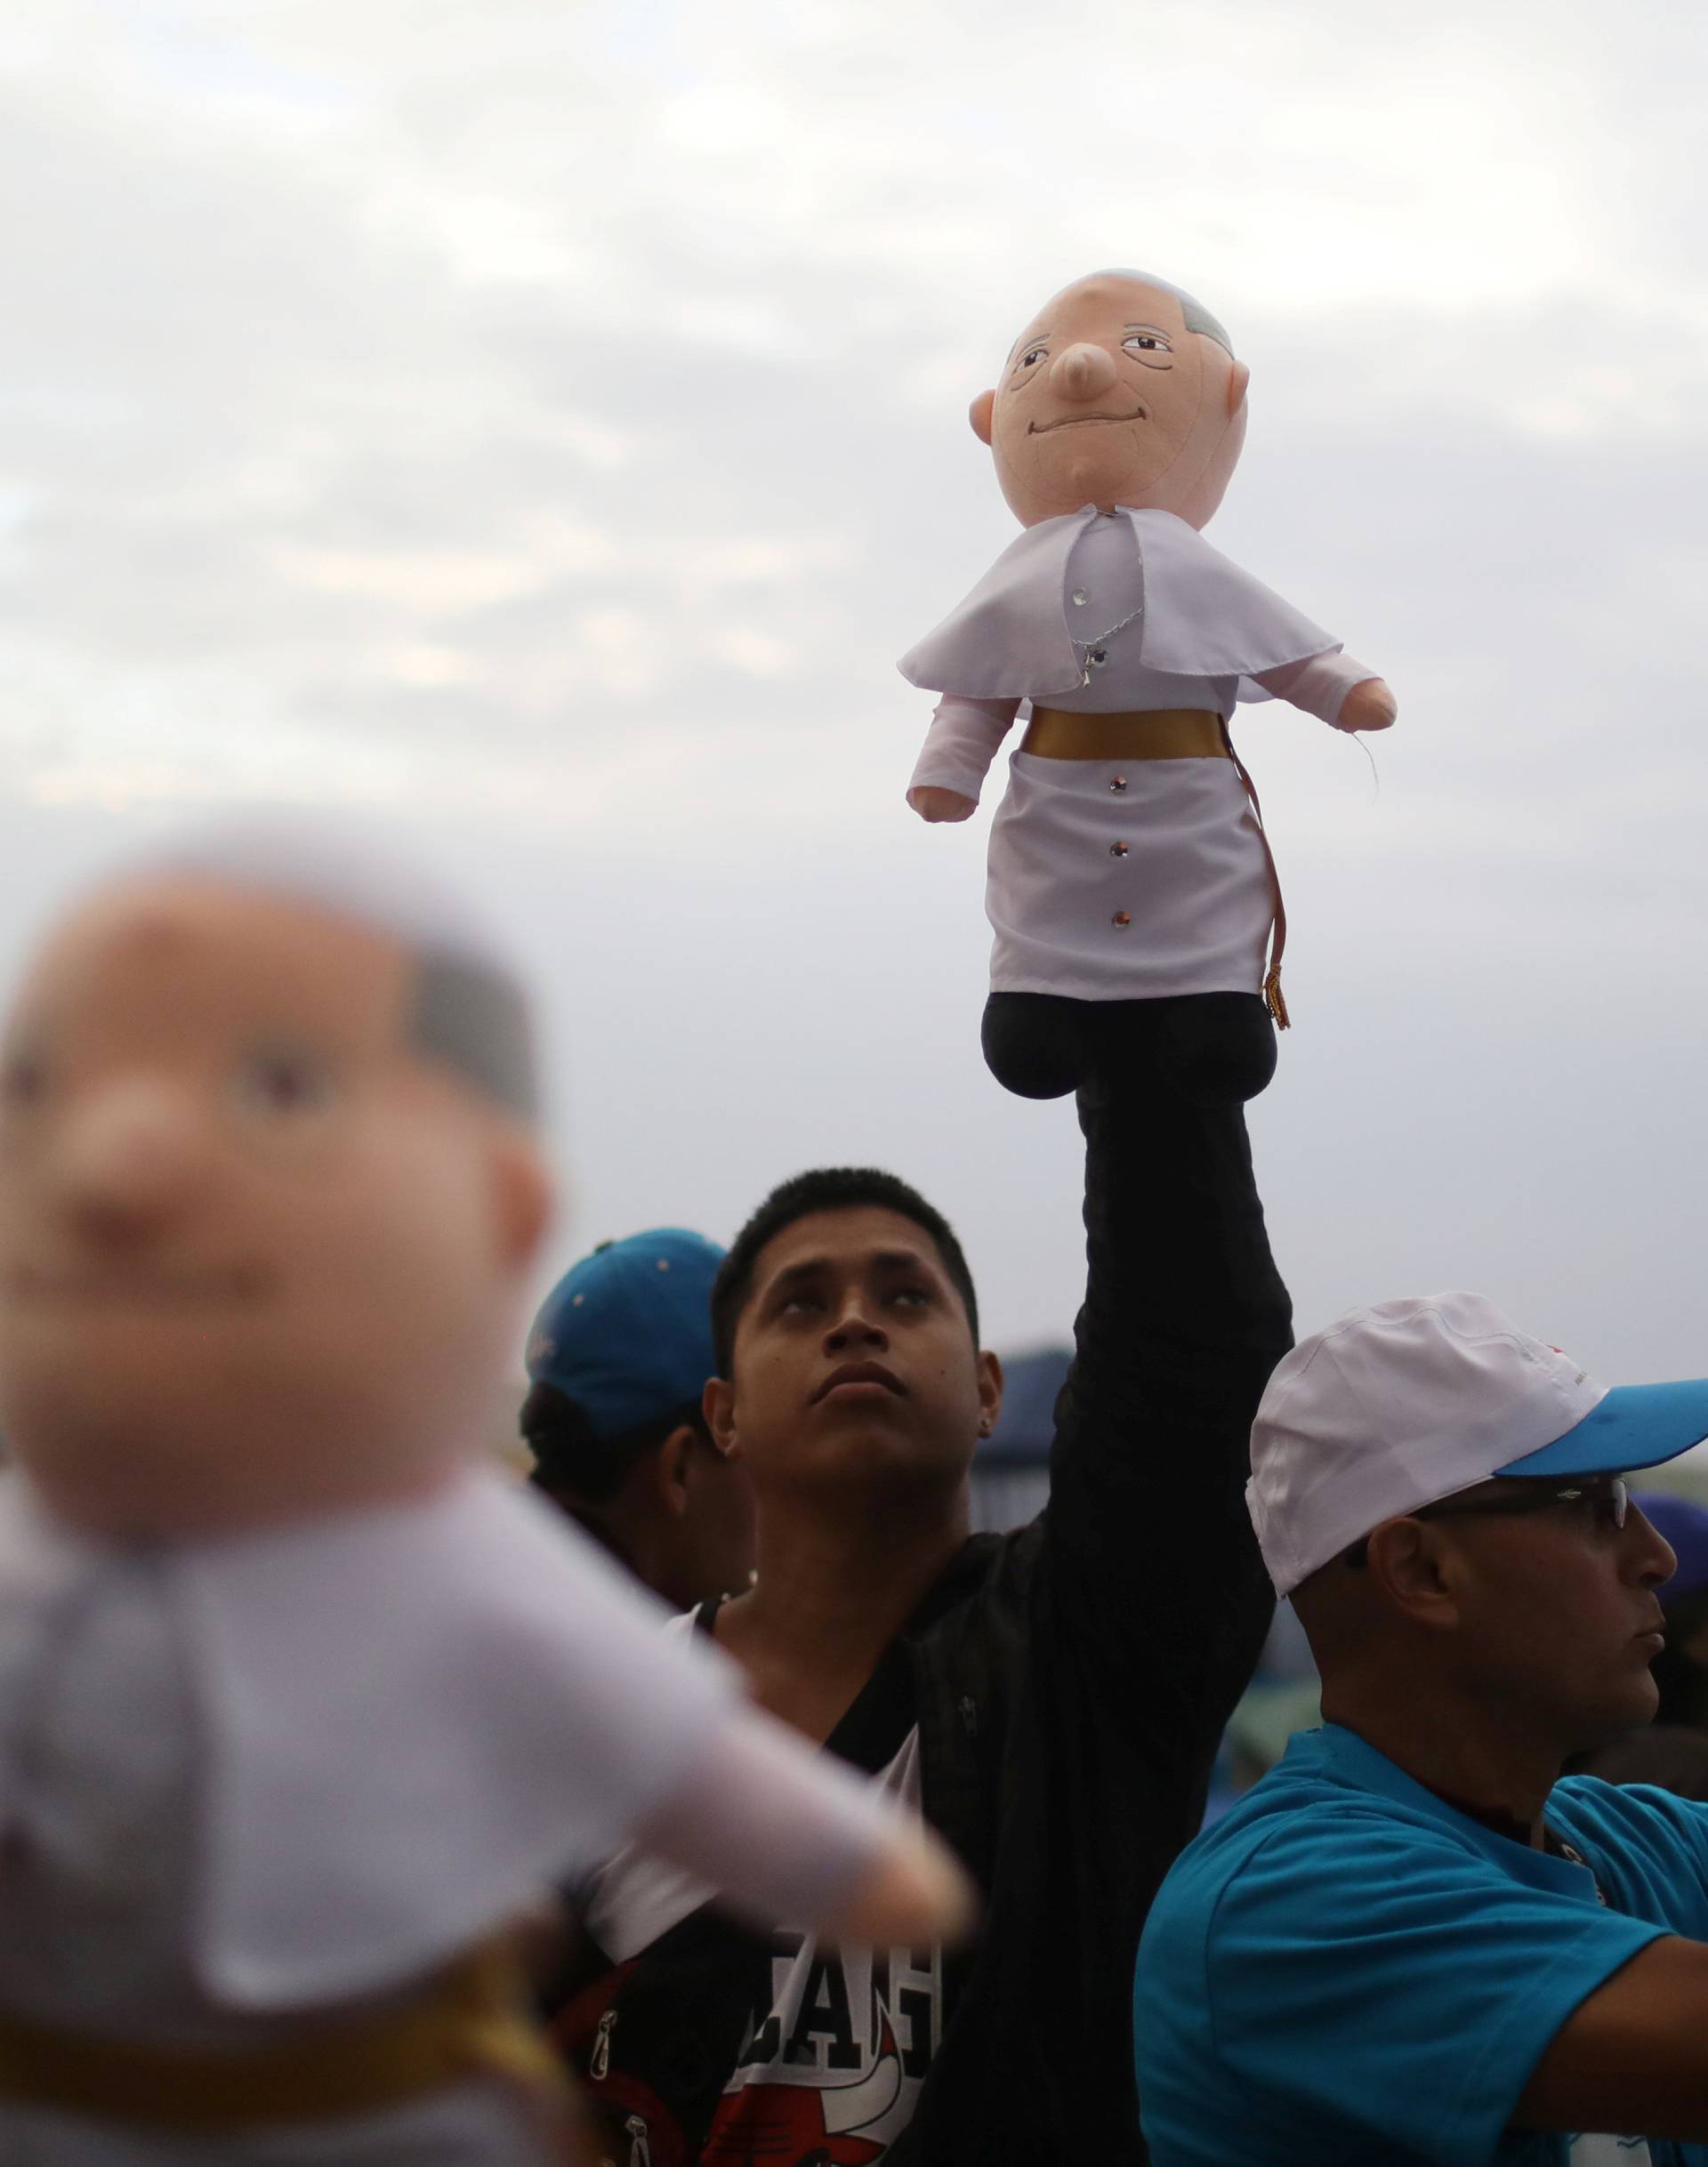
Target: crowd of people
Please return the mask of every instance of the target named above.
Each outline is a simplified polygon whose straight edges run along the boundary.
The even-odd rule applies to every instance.
[[[975,1289],[955,1236],[922,1196],[886,1173],[829,1169],[794,1178],[762,1203],[728,1254],[669,1229],[609,1245],[576,1265],[545,1304],[530,1345],[523,1427],[539,1458],[535,1482],[681,1611],[673,1631],[709,1636],[736,1658],[759,1703],[926,1817],[973,1869],[984,1909],[967,1949],[825,1948],[800,1932],[758,1935],[630,1849],[565,1890],[574,1942],[544,1994],[552,2037],[582,2084],[602,2161],[822,2163],[1151,2159],[1163,2167],[1332,2162],[1708,2161],[1708,2060],[1699,2014],[1708,1964],[1708,1817],[1680,1797],[1563,1771],[1601,1765],[1623,1783],[1688,1776],[1702,1690],[1688,1651],[1708,1568],[1700,1509],[1663,1498],[1648,1518],[1624,1479],[1708,1435],[1708,1383],[1603,1389],[1474,1295],[1380,1303],[1294,1347],[1253,1175],[1242,1106],[1120,1035],[1160,1031],[1169,1003],[1108,1009],[1106,1065],[1081,1088],[1089,1275],[1041,1515],[1010,1535],[967,1535],[968,1469],[1000,1406],[1001,1370],[979,1348]],[[1214,1827],[1197,1833],[1221,1731],[1260,1655],[1277,1593],[1288,1599],[1321,1671],[1323,1717]],[[1669,1665],[1669,1755],[1660,1767],[1638,1749]]]

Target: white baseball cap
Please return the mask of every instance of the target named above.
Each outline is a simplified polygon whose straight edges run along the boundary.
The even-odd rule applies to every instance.
[[[1275,1369],[1254,1421],[1246,1504],[1277,1592],[1284,1595],[1385,1519],[1403,1516],[1493,1478],[1620,1472],[1667,1461],[1708,1438],[1708,1380],[1607,1389],[1588,1376],[1571,1357],[1516,1329],[1486,1298],[1464,1291],[1398,1299],[1354,1311],[1297,1345]]]

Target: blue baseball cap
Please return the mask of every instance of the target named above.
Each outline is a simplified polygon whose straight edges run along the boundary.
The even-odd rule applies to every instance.
[[[711,1286],[726,1252],[702,1236],[682,1229],[661,1228],[602,1245],[568,1270],[546,1298],[528,1334],[525,1365],[530,1381],[551,1385],[579,1407],[600,1439],[621,1437],[697,1401],[716,1367],[710,1318]]]
[[[1671,1461],[1708,1438],[1708,1380],[1599,1388],[1579,1374],[1577,1383],[1599,1395],[1587,1412],[1555,1439],[1493,1470],[1503,1478],[1623,1472]]]

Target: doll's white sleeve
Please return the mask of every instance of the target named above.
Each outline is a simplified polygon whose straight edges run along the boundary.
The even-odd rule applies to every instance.
[[[908,786],[908,800],[921,787],[940,787],[977,801],[985,775],[1019,709],[1019,698],[980,699],[949,694],[939,702]]]
[[[737,1668],[690,1621],[676,1623],[544,1503],[481,1470],[429,1498],[246,1540],[195,1546],[174,1561],[173,1600],[197,1683],[199,1889],[191,1962],[215,1997],[246,2008],[285,2008],[367,1993],[428,1969],[515,1910],[538,1885],[568,1877],[653,1829],[687,1824],[687,1840],[665,1852],[757,1914],[812,1926],[895,1849],[897,1830],[856,1778],[753,1711]]]
[[[670,1793],[634,1831],[639,1843],[722,1892],[730,1906],[761,1922],[818,1923],[841,1909],[853,1889],[879,1868],[906,1825],[894,1803],[761,1712],[746,1710],[740,1720],[724,1723]]]
[[[1375,679],[1381,674],[1341,650],[1333,650],[1257,673],[1256,681],[1277,697],[1337,728],[1346,697],[1356,685]]]

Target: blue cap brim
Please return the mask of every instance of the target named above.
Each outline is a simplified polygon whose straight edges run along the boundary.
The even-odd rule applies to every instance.
[[[1685,1382],[1614,1387],[1583,1421],[1553,1442],[1494,1471],[1500,1477],[1517,1477],[1623,1472],[1666,1462],[1708,1438],[1708,1379]]]

